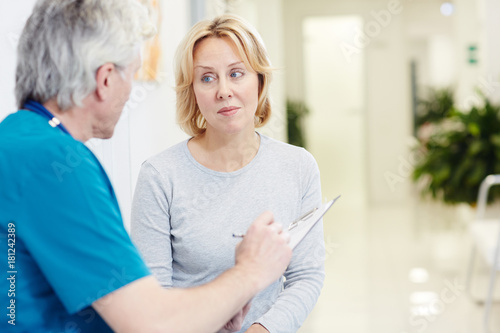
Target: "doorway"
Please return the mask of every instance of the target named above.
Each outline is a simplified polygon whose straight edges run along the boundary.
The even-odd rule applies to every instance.
[[[365,103],[365,80],[363,50],[359,49],[357,53],[348,57],[342,47],[347,43],[352,44],[355,34],[363,29],[363,21],[360,16],[350,15],[348,16],[317,16],[305,18],[302,25],[303,39],[305,94],[305,101],[310,110],[305,126],[307,148],[315,157],[320,167],[323,197],[330,199],[341,193],[343,207],[364,206],[366,202],[366,171],[364,115]]]

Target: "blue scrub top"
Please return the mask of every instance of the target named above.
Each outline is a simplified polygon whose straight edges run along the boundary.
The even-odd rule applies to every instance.
[[[46,118],[30,111],[20,110],[0,122],[0,251],[2,251],[0,287],[0,332],[106,332],[111,331],[91,306],[92,302],[129,283],[150,274],[124,228],[118,204],[111,184],[99,161],[85,145],[58,129],[50,126]]]

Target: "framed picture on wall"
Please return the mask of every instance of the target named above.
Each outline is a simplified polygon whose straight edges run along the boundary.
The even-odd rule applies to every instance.
[[[156,25],[158,33],[153,37],[144,43],[142,54],[142,65],[140,70],[136,74],[135,79],[141,81],[154,81],[158,79],[160,67],[161,51],[161,41],[160,36],[162,16],[161,15],[161,0],[138,0],[147,7],[151,19]]]

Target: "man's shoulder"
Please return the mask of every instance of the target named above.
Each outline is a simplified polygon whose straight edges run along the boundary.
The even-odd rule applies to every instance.
[[[5,172],[16,174],[28,174],[32,172],[39,174],[43,171],[52,171],[59,175],[62,174],[71,174],[79,166],[92,166],[93,169],[99,169],[97,161],[90,150],[81,142],[66,134],[57,128],[51,127],[45,119],[31,112],[22,110],[8,116],[0,125],[0,158],[10,162],[4,165]]]
[[[13,148],[20,153],[27,149],[33,154],[38,154],[43,155],[50,151],[57,151],[57,147],[75,146],[74,147],[83,145],[82,143],[74,139],[57,128],[54,128],[49,125],[46,119],[32,112],[24,110],[21,110],[6,117],[0,124],[0,149],[6,149]]]

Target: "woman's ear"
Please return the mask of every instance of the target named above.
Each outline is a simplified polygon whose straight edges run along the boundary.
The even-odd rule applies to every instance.
[[[107,99],[111,94],[112,74],[116,69],[114,64],[110,63],[106,63],[98,68],[96,75],[96,97],[103,101]]]

